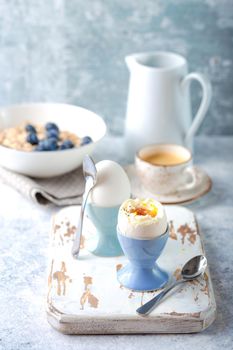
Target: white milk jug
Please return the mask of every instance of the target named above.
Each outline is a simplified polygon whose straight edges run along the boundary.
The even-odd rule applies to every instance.
[[[177,54],[166,52],[151,52],[130,55],[126,57],[126,62],[130,72],[130,78],[126,119],[125,132],[127,146],[127,150],[132,156],[143,145],[155,143],[171,143],[180,144],[192,148],[192,140],[194,135],[200,126],[205,116],[211,100],[211,86],[207,77],[199,73],[188,73],[188,66],[185,58]],[[203,91],[202,100],[199,108],[194,119],[192,118],[189,88],[191,80],[197,80],[201,85]]]

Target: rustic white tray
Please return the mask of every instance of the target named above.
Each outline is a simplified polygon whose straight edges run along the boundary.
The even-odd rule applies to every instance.
[[[148,317],[142,317],[136,314],[136,309],[159,292],[140,293],[128,290],[119,285],[116,276],[116,270],[126,263],[126,257],[103,258],[92,255],[85,248],[94,244],[94,229],[87,218],[84,224],[84,238],[82,242],[82,250],[79,260],[74,260],[71,254],[72,241],[79,212],[79,206],[63,209],[54,217],[53,226],[51,232],[47,303],[47,314],[49,323],[59,331],[68,334],[99,334],[142,333],[182,333],[199,332],[206,328],[214,321],[216,314],[216,304],[208,269],[204,276],[195,281],[185,283],[174,293],[165,299]],[[170,237],[163,253],[158,261],[161,266],[171,273],[172,278],[179,278],[182,265],[193,256],[203,253],[203,245],[198,227],[193,213],[184,207],[168,206],[166,210],[170,225]]]

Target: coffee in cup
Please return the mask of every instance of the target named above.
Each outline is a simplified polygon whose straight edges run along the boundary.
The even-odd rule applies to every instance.
[[[186,162],[189,157],[189,154],[188,156],[174,152],[175,151],[159,151],[161,152],[156,152],[144,158],[144,160],[154,165],[160,165],[165,166],[181,164],[185,162]]]
[[[182,146],[174,144],[155,144],[153,145],[145,146],[138,151],[135,158],[135,162],[137,173],[144,187],[154,194],[163,195],[168,195],[173,194],[177,191],[183,189],[185,190],[193,187],[196,182],[196,176],[194,168],[192,165],[192,155],[189,149]]]

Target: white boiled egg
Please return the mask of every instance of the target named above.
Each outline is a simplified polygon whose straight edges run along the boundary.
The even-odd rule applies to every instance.
[[[113,161],[108,160],[104,160],[96,163],[97,175],[97,182],[90,194],[89,202],[96,205],[104,207],[110,207],[120,205],[128,198],[130,197],[130,183],[127,175],[121,166],[117,163]]]

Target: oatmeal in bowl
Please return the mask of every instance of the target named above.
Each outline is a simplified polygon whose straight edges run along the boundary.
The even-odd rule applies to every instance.
[[[84,155],[92,153],[97,143],[104,137],[106,130],[106,125],[102,118],[96,114],[84,108],[72,105],[55,103],[32,103],[30,104],[23,104],[0,109],[0,166],[15,172],[34,177],[44,178],[58,176],[70,172],[81,165]]]
[[[26,122],[18,126],[4,129],[0,133],[0,145],[17,150],[24,151],[47,151],[64,150],[82,146],[92,142],[92,138],[89,136],[79,137],[75,134],[68,131],[62,130],[54,123],[48,121],[45,125],[39,124],[33,125],[27,122]]]

